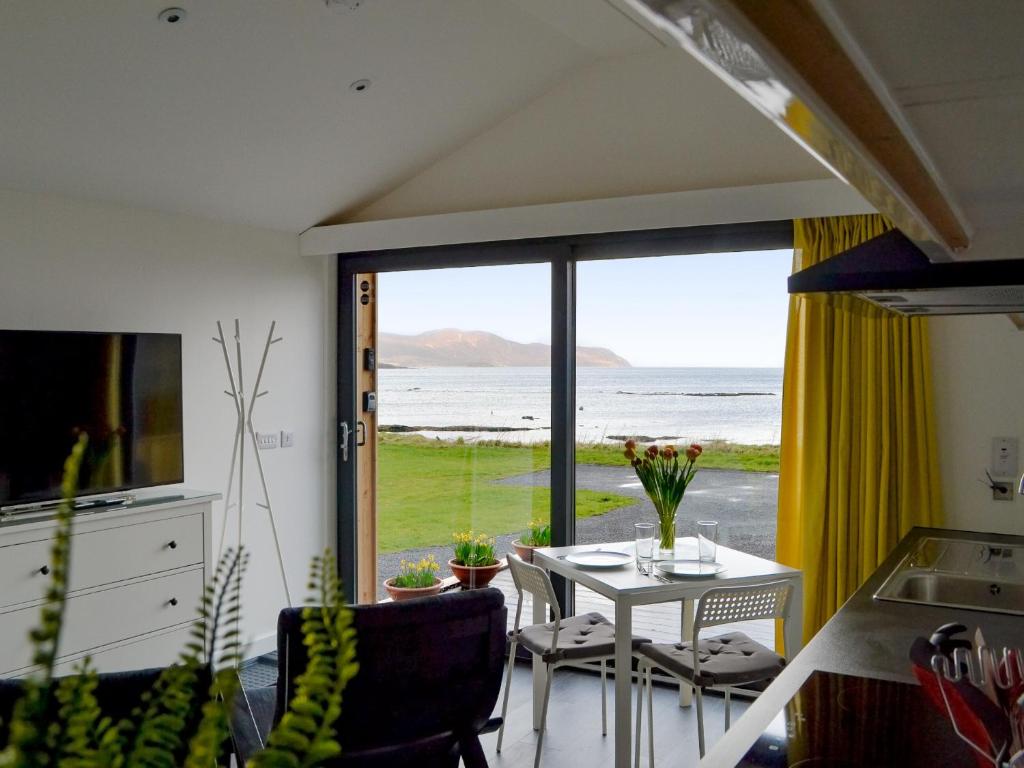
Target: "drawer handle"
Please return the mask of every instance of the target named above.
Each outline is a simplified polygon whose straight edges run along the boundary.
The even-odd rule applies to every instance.
[[[49,574],[50,570],[49,566],[45,565],[38,569],[38,573],[39,573],[44,576]]]
[[[168,548],[173,550],[177,548],[177,543],[175,540],[171,540],[167,545]]]
[[[172,597],[168,602],[170,606],[177,606],[178,602],[177,598]]]

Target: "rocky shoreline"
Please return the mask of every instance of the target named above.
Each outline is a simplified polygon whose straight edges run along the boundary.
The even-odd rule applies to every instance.
[[[427,431],[434,432],[491,432],[500,433],[533,431],[543,427],[496,427],[473,425],[438,426],[382,425],[378,427],[378,432],[393,433],[410,433]]]
[[[642,396],[670,396],[693,397],[775,397],[776,393],[766,392],[699,392],[695,393],[685,392],[635,392],[618,390],[615,394],[623,395]]]

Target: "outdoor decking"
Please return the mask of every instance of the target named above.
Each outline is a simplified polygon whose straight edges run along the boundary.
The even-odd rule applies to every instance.
[[[633,634],[646,637],[657,643],[675,643],[680,641],[681,619],[681,604],[677,602],[637,607],[633,611]],[[775,648],[774,621],[751,621],[715,627],[706,630],[706,635],[711,636],[738,630],[743,632],[756,641],[770,648]],[[576,614],[599,612],[614,621],[614,608],[610,600],[584,587],[576,586]],[[508,609],[509,629],[513,626],[518,598],[509,571],[504,570],[490,583],[504,592]],[[522,623],[526,625],[532,622],[530,597],[526,596]]]

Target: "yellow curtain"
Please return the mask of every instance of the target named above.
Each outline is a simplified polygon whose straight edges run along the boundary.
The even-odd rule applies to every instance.
[[[936,525],[941,517],[940,479],[938,470],[927,319],[900,317],[854,297],[793,296],[790,300],[784,378],[778,517],[777,560],[804,571],[803,631],[805,643],[878,566],[905,533],[916,525]],[[892,228],[879,214],[794,221],[794,270],[806,268]]]

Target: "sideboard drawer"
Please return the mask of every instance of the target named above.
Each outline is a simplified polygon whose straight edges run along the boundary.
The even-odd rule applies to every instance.
[[[191,627],[185,626],[180,628],[145,636],[136,640],[99,649],[91,654],[91,667],[100,673],[119,672],[165,667],[175,663],[186,646],[191,640]],[[81,656],[56,664],[54,670],[55,676],[64,676],[74,674],[81,661]]]
[[[204,562],[204,523],[202,513],[184,516],[139,523],[73,535],[69,588],[72,592]],[[47,581],[52,539],[45,539],[0,548],[0,608],[43,598]]]
[[[69,598],[66,605],[65,624],[58,657],[68,656],[156,630],[186,623],[196,616],[195,610],[199,603],[204,586],[203,569],[196,569],[185,572],[90,592]],[[34,606],[0,614],[0,675],[31,665],[31,649],[28,634],[39,623],[40,607]]]

